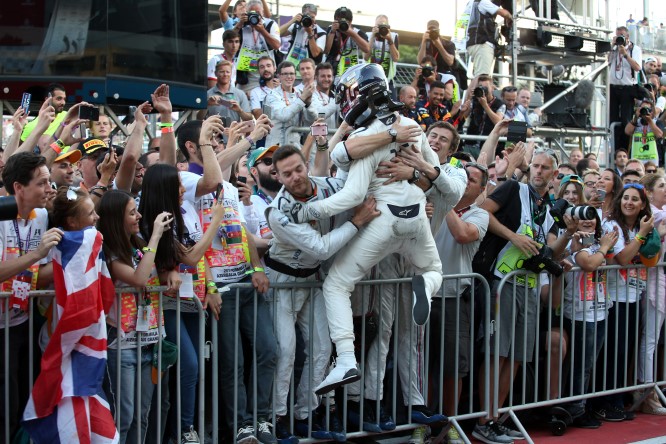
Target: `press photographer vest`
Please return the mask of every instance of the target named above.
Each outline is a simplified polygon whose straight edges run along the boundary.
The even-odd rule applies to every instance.
[[[241,29],[240,36],[240,49],[237,61],[237,71],[247,71],[254,72],[258,71],[258,59],[264,56],[269,56],[275,62],[275,58],[273,50],[269,47],[262,35],[254,31],[251,26],[245,26]],[[264,26],[269,33],[274,22],[268,19],[264,19]]]
[[[339,54],[336,55],[332,63],[335,67],[335,73],[338,78],[348,69],[360,63],[364,63],[363,55],[356,43],[351,37],[347,36],[345,39],[339,38]],[[334,38],[338,39],[338,35]],[[326,60],[330,63],[332,61]],[[357,28],[354,29],[358,32]]]
[[[308,36],[303,27],[295,23],[291,33],[291,45],[287,54],[286,60],[294,64],[296,71],[296,78],[299,79],[301,78],[298,68],[301,61],[302,60],[309,57],[313,58],[317,63],[321,60],[322,56],[315,58],[311,56],[308,43]],[[315,40],[325,33],[319,26],[315,25]]]
[[[633,132],[631,144],[631,158],[640,160],[644,162],[651,161],[658,163],[659,159],[655,137],[652,131],[647,132],[649,126],[643,126],[644,131]]]
[[[495,34],[496,25],[495,20],[495,15],[491,15],[483,13],[482,14],[479,8],[479,2],[482,0],[474,0],[469,18],[469,21],[467,31],[467,42],[466,47],[469,48],[475,45],[484,44],[488,42],[494,45],[496,41]]]
[[[537,206],[534,197],[530,196],[531,192],[528,185],[520,183],[519,196],[521,204],[521,218],[519,227],[515,233],[527,235],[542,245],[546,245],[546,236],[552,226],[554,221],[548,210],[548,206],[545,206],[545,213],[543,221],[540,225],[537,224],[536,217]],[[510,242],[509,241],[499,253],[494,272],[495,276],[501,279],[505,275],[519,268],[519,263],[528,257]],[[533,273],[527,274],[528,286],[535,289],[537,275]],[[523,283],[523,276],[516,276],[516,282]]]
[[[396,73],[396,68],[390,53],[390,47],[386,40],[379,40],[375,39],[373,47],[371,49],[371,53],[369,61],[367,62],[380,64],[383,68],[388,81],[392,81]],[[394,32],[391,32],[392,39],[395,45],[398,34]]]

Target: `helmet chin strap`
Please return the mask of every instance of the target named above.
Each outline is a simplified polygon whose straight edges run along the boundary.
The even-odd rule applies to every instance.
[[[358,111],[348,116],[347,122],[357,128],[362,126],[366,126],[376,118],[384,121],[393,114],[404,107],[403,102],[394,102],[387,90],[379,94],[371,94],[370,97],[364,97],[364,102],[367,103],[367,107],[358,107]]]

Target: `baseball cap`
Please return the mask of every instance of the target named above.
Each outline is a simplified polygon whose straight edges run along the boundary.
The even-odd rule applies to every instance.
[[[254,167],[257,161],[263,157],[266,153],[272,153],[278,149],[280,145],[274,145],[268,148],[262,148],[256,149],[249,154],[247,164],[247,168]]]
[[[644,59],[644,62],[651,62],[658,63],[656,58],[651,56],[649,56]]]
[[[83,156],[88,156],[96,152],[101,149],[106,150],[109,148],[104,141],[100,139],[96,138],[90,138],[80,143],[78,148]]]
[[[80,160],[82,156],[82,152],[80,150],[76,149],[67,149],[69,150],[58,155],[54,161],[54,162],[58,162],[67,159],[70,163],[74,163]]]

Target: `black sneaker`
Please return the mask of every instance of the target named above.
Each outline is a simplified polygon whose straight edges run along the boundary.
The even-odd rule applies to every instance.
[[[299,442],[298,438],[289,432],[288,422],[287,418],[283,416],[277,418],[275,430],[275,436],[280,444],[298,444]]]
[[[442,427],[448,424],[448,419],[445,415],[441,414],[437,414],[429,410],[426,406],[422,405],[416,405],[412,407],[411,420],[415,423],[429,425],[435,427]]]
[[[619,422],[625,420],[625,416],[624,412],[620,409],[612,409],[607,405],[599,408],[594,409],[592,412],[595,417],[603,421],[615,422]]]
[[[278,444],[278,441],[274,434],[272,430],[272,424],[267,421],[262,419],[258,419],[257,430],[257,438],[261,444]]]
[[[425,325],[430,315],[430,298],[426,291],[425,282],[422,275],[417,275],[412,278],[413,308],[413,319],[416,325]]]
[[[572,425],[579,428],[590,429],[596,429],[601,427],[602,423],[597,419],[593,417],[588,413],[586,413],[581,416],[575,418]]]

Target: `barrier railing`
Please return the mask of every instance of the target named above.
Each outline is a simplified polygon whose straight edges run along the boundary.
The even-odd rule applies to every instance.
[[[241,426],[252,425],[257,432],[264,421],[301,437],[301,443],[322,439],[322,429],[356,439],[382,430],[387,416],[392,417],[397,432],[419,428],[418,406],[429,406],[435,413],[449,416],[451,425],[465,438],[460,421],[490,417],[511,418],[531,443],[520,416],[523,411],[586,400],[593,404],[592,398],[643,390],[634,402],[638,405],[653,389],[666,384],[665,358],[657,363],[658,339],[664,328],[664,263],[650,269],[640,265],[600,267],[590,282],[603,282],[602,275],[607,275],[607,290],[601,298],[602,287],[592,286],[583,303],[594,307],[603,300],[606,304],[590,330],[578,322],[571,294],[550,276],[548,291],[542,291],[541,276],[533,290],[521,270],[510,273],[490,288],[488,282],[477,274],[444,276],[444,283],[432,305],[431,319],[425,327],[416,327],[411,320],[411,291],[409,278],[385,278],[361,282],[352,297],[355,318],[356,356],[363,376],[360,382],[319,398],[312,395],[321,367],[329,365],[330,349],[315,340],[317,332],[327,334],[327,323],[323,323],[321,282],[274,284],[266,295],[259,295],[248,281],[223,288],[223,311],[218,322],[207,315],[196,299],[197,312],[185,315],[195,319],[197,360],[196,399],[193,424],[200,438],[220,442],[223,436],[235,435]],[[157,352],[157,382],[151,395],[142,394],[146,379],[134,374],[133,422],[145,418],[148,430],[146,442],[160,442],[168,424],[172,438],[180,437],[183,395],[192,393],[181,387],[185,363],[180,357],[183,343],[180,303],[166,320],[171,321],[180,355],[173,369],[162,376],[162,342],[157,343],[155,349],[134,348],[136,363],[141,363],[145,353]],[[2,387],[24,392],[19,396],[2,393],[3,425],[1,432],[5,442],[11,442],[10,429],[19,418],[38,369],[36,340],[41,322],[35,298],[51,298],[54,292],[32,292],[29,301],[29,317],[22,330],[0,329],[2,347]],[[112,403],[117,426],[124,421],[119,399],[123,391],[132,389],[120,375],[127,356],[115,349],[116,381],[110,380],[117,399]],[[286,337],[277,330],[296,327],[293,368],[283,366],[290,348],[275,339]],[[507,333],[511,343],[505,357],[510,373],[518,376],[509,383],[501,384],[500,355]],[[26,334],[26,354],[10,354],[11,334]],[[27,381],[10,381],[10,365],[28,364]],[[299,301],[292,317],[285,319],[278,308],[282,301]],[[9,322],[9,293],[0,293],[5,325]],[[571,289],[582,272],[577,268],[565,275]],[[617,302],[621,294],[640,294],[636,302]],[[541,293],[529,306],[521,293],[535,296],[538,288]],[[150,291],[160,291],[159,306],[164,304],[163,287],[151,287]],[[144,428],[136,428],[136,441],[143,442]],[[144,407],[149,401],[145,397],[153,398],[149,417]],[[402,276],[409,272],[398,268],[390,276]],[[501,402],[500,390],[506,390],[506,403]],[[520,323],[529,317],[535,324]],[[127,293],[133,289],[121,288],[118,292]],[[666,402],[658,389],[656,397]],[[538,313],[548,313],[540,321]],[[157,314],[160,326],[162,309]]]

